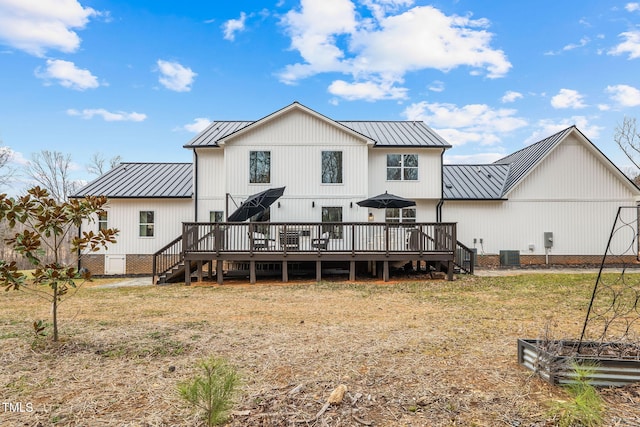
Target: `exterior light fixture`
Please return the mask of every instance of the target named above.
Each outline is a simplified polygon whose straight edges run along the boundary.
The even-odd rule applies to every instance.
[[[368,217],[368,221],[370,222],[374,221],[374,214],[371,212],[369,212]]]

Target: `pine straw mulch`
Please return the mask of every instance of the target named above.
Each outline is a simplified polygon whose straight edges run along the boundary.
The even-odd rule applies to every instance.
[[[202,426],[194,411],[177,395],[176,385],[197,373],[196,362],[211,356],[224,357],[237,368],[244,380],[228,426],[554,426],[556,421],[548,409],[554,401],[568,398],[562,389],[547,384],[516,364],[516,339],[539,336],[549,319],[563,326],[563,333],[572,334],[581,328],[581,310],[589,296],[591,276],[562,277],[538,275],[524,278],[462,278],[454,282],[422,279],[389,283],[263,283],[253,286],[237,285],[179,286],[100,289],[88,286],[63,304],[60,310],[61,344],[32,338],[29,323],[35,318],[49,318],[44,304],[18,292],[4,293],[0,305],[0,383],[3,387],[2,400],[34,411],[18,412],[0,408],[0,426]],[[607,402],[607,426],[640,426],[640,385],[600,391]],[[326,405],[330,393],[343,383],[347,390],[340,404]]]

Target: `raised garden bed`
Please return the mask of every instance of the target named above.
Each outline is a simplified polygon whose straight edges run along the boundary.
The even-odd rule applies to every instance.
[[[518,339],[518,360],[519,364],[536,373],[545,380],[554,385],[574,383],[576,375],[573,368],[573,364],[592,366],[593,372],[589,377],[592,385],[597,386],[623,386],[640,381],[640,348],[636,345],[607,344],[588,342],[582,342],[580,355],[574,356],[579,343],[575,341],[543,341],[531,339]]]

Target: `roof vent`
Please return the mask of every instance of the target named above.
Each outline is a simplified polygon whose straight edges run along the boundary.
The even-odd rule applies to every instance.
[[[450,184],[449,183],[445,183],[445,187],[448,189],[450,189],[454,187]]]

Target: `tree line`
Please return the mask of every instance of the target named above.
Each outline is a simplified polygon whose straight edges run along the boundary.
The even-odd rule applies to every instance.
[[[56,151],[44,150],[32,154],[30,159],[19,169],[12,163],[13,151],[8,147],[0,145],[0,187],[6,187],[21,178],[27,181],[27,188],[37,185],[48,191],[52,198],[59,202],[65,201],[84,185],[84,181],[73,179],[72,174],[74,166],[71,155]],[[88,173],[95,176],[99,176],[118,165],[122,160],[121,156],[117,155],[108,159],[101,153],[97,152],[92,155],[85,167]]]

